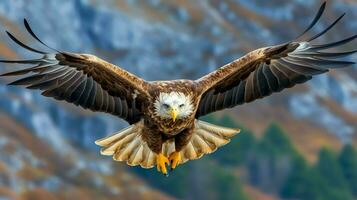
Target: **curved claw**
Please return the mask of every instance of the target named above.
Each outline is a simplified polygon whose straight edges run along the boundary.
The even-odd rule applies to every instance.
[[[169,161],[167,157],[166,157],[161,153],[157,155],[156,160],[157,168],[158,172],[162,172],[165,176],[168,176],[168,173],[166,168],[166,164],[169,165]]]
[[[176,152],[171,153],[169,157],[169,159],[171,167],[170,169],[171,171],[177,167],[177,166],[181,161],[181,157],[180,153],[175,151]]]

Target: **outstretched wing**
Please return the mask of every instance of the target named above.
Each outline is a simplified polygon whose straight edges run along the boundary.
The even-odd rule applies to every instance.
[[[42,54],[42,58],[30,60],[0,60],[0,62],[5,63],[32,64],[32,67],[6,73],[0,76],[17,76],[28,75],[9,84],[12,85],[23,85],[30,89],[38,89],[43,91],[42,95],[54,98],[58,100],[63,100],[93,111],[99,111],[113,114],[122,118],[130,123],[133,123],[139,120],[141,115],[141,103],[148,95],[146,91],[147,83],[143,80],[126,71],[95,56],[86,54],[79,54],[63,52],[58,51],[49,47],[40,40],[31,29],[27,21],[24,20],[25,27],[30,34],[40,43],[51,49],[54,53],[49,53],[35,49],[26,45],[13,36],[11,33],[7,32],[8,36],[19,45],[26,49],[35,53]]]
[[[311,42],[325,33],[333,27],[345,15],[343,14],[324,30],[316,35],[305,41],[294,41],[279,45],[263,48],[253,51],[242,57],[197,80],[197,83],[203,94],[195,117],[197,117],[226,108],[230,108],[240,104],[250,102],[269,95],[275,92],[279,92],[285,88],[290,88],[297,84],[306,82],[312,78],[312,76],[326,72],[330,69],[348,66],[355,63],[347,61],[337,60],[335,59],[350,55],[357,52],[357,50],[345,52],[339,52],[331,51],[330,49],[347,43],[357,38],[357,35],[345,39],[340,41],[320,45],[312,44]],[[308,32],[316,23],[323,13],[326,3],[323,3],[318,13],[311,24],[303,33]]]

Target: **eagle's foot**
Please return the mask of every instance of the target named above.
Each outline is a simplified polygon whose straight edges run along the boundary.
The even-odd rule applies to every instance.
[[[176,168],[179,163],[180,163],[181,159],[180,152],[176,152],[176,151],[172,153],[171,153],[169,157],[170,164],[171,168],[170,169],[171,171]]]
[[[158,172],[162,172],[166,177],[168,175],[166,167],[166,163],[168,166],[169,162],[169,161],[167,157],[166,157],[161,153],[156,156],[156,160],[157,168]]]

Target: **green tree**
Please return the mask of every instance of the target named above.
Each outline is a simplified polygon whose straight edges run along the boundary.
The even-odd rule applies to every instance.
[[[257,145],[255,149],[253,154],[247,163],[247,167],[249,175],[249,179],[252,184],[260,188],[264,191],[272,193],[280,193],[282,188],[283,188],[287,178],[296,170],[297,170],[297,166],[300,166],[299,162],[303,163],[304,161],[300,154],[296,151],[294,147],[290,141],[286,133],[281,129],[279,125],[272,123],[268,127],[264,133],[263,137]]]
[[[163,174],[157,172],[156,167],[155,167],[151,169],[150,170],[139,167],[129,168],[134,170],[138,175],[142,177],[147,181],[153,186],[173,196],[180,198],[184,198],[188,194],[189,190],[189,178],[190,170],[192,163],[186,163],[188,164],[181,165],[171,173],[170,173],[169,177],[166,177],[162,175]]]
[[[200,199],[213,200],[217,199],[248,200],[242,189],[242,185],[234,174],[229,170],[219,165],[211,159],[206,157],[196,161],[192,161],[179,166],[167,177],[165,177],[154,169],[150,170],[138,168],[140,167],[134,168],[136,172],[153,186],[167,193],[180,199]]]
[[[327,149],[322,149],[319,154],[319,159],[315,166],[309,168],[307,165],[302,165],[301,171],[300,169],[291,174],[281,192],[282,197],[287,198],[295,199],[320,200],[334,200],[338,199],[351,200],[353,199],[352,195],[349,189],[341,167],[340,166],[334,153]]]
[[[287,135],[278,124],[274,123],[273,123],[268,126],[268,127],[264,133],[264,135],[259,145],[259,149],[262,153],[274,155],[281,155],[285,154],[293,155],[293,156],[297,155],[297,152],[289,139]]]
[[[221,166],[214,162],[209,162],[209,160],[200,163],[207,167],[206,172],[202,174],[208,175],[209,179],[208,177],[205,182],[200,183],[206,188],[206,194],[209,187],[212,192],[205,198],[197,198],[200,199],[205,199],[210,200],[208,199],[216,200],[214,199],[237,200],[247,200],[247,197],[242,190],[242,186],[237,177],[228,169]]]
[[[319,154],[319,159],[315,167],[315,169],[319,174],[323,182],[321,185],[320,189],[326,200],[331,199],[331,200],[340,199],[348,200],[353,198],[348,186],[347,181],[344,176],[341,168],[334,153],[324,147]]]
[[[226,114],[221,117],[217,117],[214,115],[208,115],[202,118],[202,120],[222,126],[227,127],[231,127],[236,128],[238,127],[242,130],[239,134],[231,138],[231,142],[224,146],[219,148],[213,155],[213,159],[214,158],[221,163],[220,164],[232,166],[236,165],[240,165],[246,161],[247,157],[252,151],[256,143],[256,140],[253,134],[248,130],[239,126],[232,118],[232,117]]]
[[[316,200],[325,200],[324,195],[322,191],[322,187],[325,187],[324,183],[319,173],[315,169],[309,168],[306,164],[298,170],[292,172],[284,185],[280,193],[283,198],[289,199],[293,199]]]
[[[339,162],[342,169],[343,174],[349,185],[350,189],[355,197],[357,197],[357,153],[355,149],[354,149],[352,145],[345,145],[341,152],[339,156]]]
[[[253,134],[249,131],[245,129],[242,129],[240,133],[232,138],[231,142],[228,144],[218,149],[212,156],[222,164],[231,166],[244,164],[252,153],[254,149],[256,144],[256,140]]]

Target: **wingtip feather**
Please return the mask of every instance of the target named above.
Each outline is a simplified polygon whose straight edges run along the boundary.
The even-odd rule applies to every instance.
[[[33,31],[26,18],[24,18],[24,25],[27,31],[29,32],[31,36],[43,45],[48,48],[57,52],[61,52],[49,46],[39,39],[39,38]]]
[[[319,33],[315,35],[306,41],[310,42],[318,38],[330,30],[344,17],[346,13],[344,13],[338,17],[334,22],[329,25],[329,26]]]
[[[326,7],[327,1],[324,1],[321,5],[317,13],[314,18],[306,29],[298,36],[297,36],[295,40],[299,39],[301,37],[315,26],[315,25],[319,20],[324,12]]]
[[[47,54],[47,52],[41,51],[33,48],[29,46],[22,42],[18,39],[12,34],[8,31],[5,31],[9,38],[17,44],[22,47],[30,51],[41,54]]]

